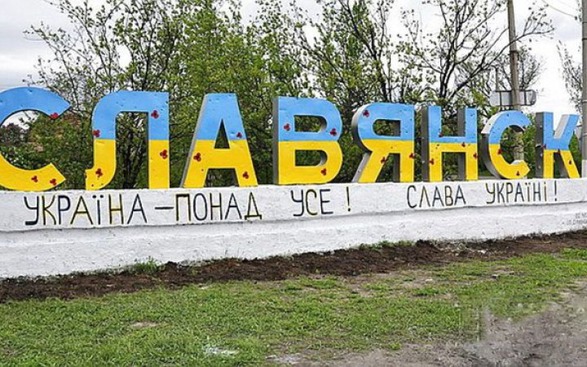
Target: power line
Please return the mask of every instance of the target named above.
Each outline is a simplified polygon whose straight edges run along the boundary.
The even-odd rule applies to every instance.
[[[547,0],[542,0],[543,3],[548,7],[555,11],[567,16],[577,19],[578,15],[574,15],[567,12],[558,8],[547,2]]]

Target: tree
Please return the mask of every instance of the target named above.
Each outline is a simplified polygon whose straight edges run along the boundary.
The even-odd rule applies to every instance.
[[[241,23],[239,3],[230,3],[225,13],[219,11],[219,5],[209,1],[197,12],[185,14],[183,19],[186,25],[186,38],[180,48],[182,63],[182,80],[179,87],[188,94],[176,111],[175,118],[190,121],[183,125],[185,129],[174,135],[174,145],[183,157],[187,156],[195,123],[194,112],[199,109],[205,93],[217,92],[236,93],[258,177],[259,183],[271,183],[273,179],[272,163],[272,132],[271,128],[272,102],[273,97],[281,95],[303,96],[306,87],[301,66],[297,59],[299,53],[293,44],[293,36],[292,29],[280,26],[282,10],[279,2],[267,1],[259,1],[260,9],[253,23],[246,26]],[[225,186],[235,184],[231,173],[215,170],[209,174],[208,184]],[[173,172],[180,172],[179,168]]]
[[[32,28],[31,32],[45,42],[53,52],[53,58],[49,60],[40,59],[38,64],[39,78],[33,82],[44,85],[66,98],[72,105],[69,120],[74,121],[79,128],[69,130],[76,144],[64,145],[59,152],[70,159],[84,159],[79,162],[81,167],[92,167],[88,157],[80,157],[78,151],[91,151],[91,115],[93,107],[100,98],[109,93],[120,90],[168,90],[177,98],[181,97],[177,90],[179,68],[178,47],[184,36],[183,24],[177,21],[179,15],[198,6],[193,2],[166,0],[108,0],[95,10],[88,0],[84,0],[81,5],[75,5],[69,0],[57,0],[55,6],[70,19],[73,31],[53,30],[45,25]],[[118,120],[117,138],[118,150],[118,170],[112,187],[132,188],[144,185],[145,180],[139,178],[146,161],[145,115],[125,115]],[[84,171],[69,174],[70,180],[65,186],[79,188]],[[43,140],[45,145],[52,142]]]
[[[403,44],[404,59],[425,71],[426,92],[425,96],[426,100],[442,107],[444,122],[443,130],[448,135],[455,134],[457,113],[460,108],[468,106],[488,106],[488,83],[491,79],[491,72],[505,64],[499,58],[503,58],[509,46],[507,24],[498,20],[506,7],[506,0],[491,1],[487,0],[427,0],[423,3],[438,13],[441,25],[437,32],[425,29],[425,24],[416,18],[413,11],[404,11],[404,24],[407,30],[406,39]],[[552,27],[546,16],[544,9],[533,4],[521,30],[517,35],[516,41],[521,41],[552,32]],[[455,158],[452,154],[445,162],[450,175],[456,168]],[[495,112],[490,108],[482,109],[481,113],[487,115]]]
[[[30,157],[36,152],[33,146],[29,143],[29,132],[25,127],[25,119],[22,119],[17,123],[4,124],[0,129],[0,152],[4,158],[21,168],[37,168],[35,165],[36,161]]]
[[[33,28],[32,32],[46,42],[54,53],[52,60],[39,60],[39,82],[60,94],[72,103],[73,109],[63,120],[58,139],[49,139],[49,133],[33,124],[30,136],[46,152],[58,152],[64,168],[66,160],[76,161],[64,169],[70,179],[66,187],[83,188],[83,171],[92,165],[91,156],[80,152],[91,152],[91,113],[94,105],[104,95],[117,90],[170,91],[171,125],[171,186],[179,185],[202,100],[206,93],[229,92],[237,94],[260,184],[272,182],[271,158],[272,142],[272,98],[280,95],[322,97],[334,102],[341,112],[345,128],[340,140],[346,160],[337,181],[351,181],[362,153],[351,140],[350,123],[354,112],[362,105],[375,101],[417,104],[432,102],[443,106],[447,121],[453,121],[458,107],[481,101],[492,78],[491,68],[497,68],[507,46],[503,41],[504,28],[495,33],[494,24],[505,0],[494,3],[487,0],[445,1],[431,0],[426,3],[440,10],[443,25],[436,33],[423,34],[422,25],[405,14],[407,34],[398,41],[392,33],[391,16],[394,0],[319,0],[320,13],[311,15],[294,2],[287,8],[278,0],[258,0],[259,10],[251,24],[243,24],[239,0],[106,0],[104,5],[94,10],[88,0],[76,6],[70,0],[57,0],[56,6],[71,19],[74,31],[53,30],[43,25]],[[118,119],[118,173],[111,187],[135,188],[145,186],[146,151],[145,116],[138,114],[126,114]],[[519,38],[523,39],[550,31],[541,9],[537,9],[528,19]],[[221,171],[212,171],[207,182],[212,185],[228,185],[233,183],[231,175]],[[299,119],[305,129],[315,128],[318,122],[314,119]],[[391,124],[379,124],[378,131],[382,134],[392,134]],[[301,163],[312,164],[316,154],[300,156]]]
[[[393,0],[319,0],[320,11],[311,14],[294,5],[294,16],[282,15],[284,26],[297,29],[297,39],[304,53],[300,61],[311,74],[311,86],[314,94],[332,100],[339,108],[346,128],[340,141],[345,155],[345,162],[338,180],[350,181],[362,153],[348,138],[349,125],[354,112],[362,105],[375,101],[417,104],[430,103],[442,106],[449,131],[455,127],[457,109],[469,105],[488,105],[489,83],[494,80],[493,71],[501,66],[508,44],[506,39],[507,29],[505,25],[495,28],[505,8],[505,1],[474,0],[458,1],[429,0],[423,2],[428,8],[440,13],[441,25],[438,30],[425,30],[423,24],[409,11],[402,12],[406,31],[399,40],[392,33],[394,26],[391,15],[394,4]],[[523,40],[550,32],[551,27],[546,18],[543,8],[534,7],[517,39]],[[539,62],[533,62],[529,52],[523,54],[530,63],[526,75],[530,83],[539,71]],[[379,134],[391,134],[391,124],[380,126]]]
[[[77,6],[69,0],[59,0],[55,5],[72,20],[73,32],[55,31],[43,25],[33,28],[32,32],[46,42],[54,53],[52,60],[39,60],[39,82],[72,101],[73,108],[67,120],[76,122],[65,135],[76,144],[67,144],[61,141],[60,156],[77,161],[80,167],[74,172],[67,172],[70,179],[66,187],[83,188],[83,169],[91,166],[91,156],[80,157],[80,151],[91,152],[91,113],[96,102],[106,94],[119,90],[166,91],[170,93],[171,131],[171,184],[176,187],[181,179],[202,99],[206,93],[235,92],[238,96],[256,167],[261,167],[260,182],[271,183],[271,101],[273,96],[284,94],[302,95],[304,86],[301,69],[294,56],[300,54],[291,48],[284,50],[279,48],[294,38],[289,30],[279,27],[278,8],[270,1],[262,7],[275,11],[259,13],[255,24],[243,26],[238,2],[217,0],[107,0],[103,6],[93,10],[88,0]],[[146,152],[145,115],[126,114],[118,118],[117,144],[118,148],[118,171],[111,187],[135,188],[146,186]],[[208,184],[228,185],[233,183],[230,176],[222,172],[212,172]],[[55,150],[47,145],[58,143],[45,138],[40,128],[38,141],[46,151]]]
[[[582,105],[581,101],[582,97],[582,68],[581,64],[575,61],[566,47],[559,45],[558,52],[559,50],[559,56],[561,60],[562,66],[563,77],[567,91],[570,96],[570,100],[576,109],[582,113]]]
[[[571,53],[562,43],[559,42],[558,51],[562,66],[563,77],[567,91],[570,96],[570,102],[575,106],[576,110],[582,113],[582,106],[581,102],[582,96],[582,67],[581,63],[576,61]],[[574,18],[575,21],[580,22],[582,21],[581,0],[576,0],[576,6],[577,14]],[[581,51],[579,47],[576,54],[580,55]]]
[[[502,0],[493,1],[485,0],[429,0],[424,2],[440,13],[441,26],[438,32],[425,33],[423,23],[415,18],[413,13],[405,12],[404,23],[408,31],[404,47],[405,57],[418,67],[425,70],[432,83],[427,84],[427,100],[443,107],[446,120],[452,120],[456,117],[457,109],[470,104],[471,88],[477,79],[484,76],[494,68],[509,46],[507,39],[507,24],[500,25],[498,17],[505,9],[506,1]],[[552,27],[545,14],[544,7],[538,7],[534,5],[521,30],[517,36],[517,41],[525,40],[535,36],[545,35],[552,31]]]
[[[488,118],[499,111],[499,107],[491,107],[489,104],[489,97],[493,91],[507,91],[512,90],[510,73],[509,68],[509,55],[504,53],[496,59],[493,67],[473,80],[469,81],[469,86],[463,91],[464,101],[470,101],[472,105],[477,106],[481,116]],[[543,61],[535,56],[528,47],[522,46],[519,51],[519,64],[520,86],[521,90],[525,90],[532,89],[536,84],[543,70]]]
[[[340,106],[343,116],[352,116],[353,111],[365,103],[374,101],[391,102],[408,102],[419,99],[416,93],[419,80],[416,75],[408,73],[396,61],[394,56],[397,52],[397,45],[390,32],[391,25],[390,14],[394,4],[393,0],[360,0],[356,1],[344,0],[321,0],[316,3],[321,6],[321,17],[309,15],[300,8],[296,8],[296,18],[299,42],[305,52],[307,67],[315,78],[315,89],[317,93],[330,99]],[[312,33],[317,34],[312,40],[308,35]]]
[[[351,120],[356,110],[365,104],[377,101],[384,102],[412,103],[420,99],[420,80],[418,71],[397,63],[397,43],[391,33],[392,19],[390,15],[394,5],[393,0],[321,0],[316,2],[321,11],[310,13],[305,9],[293,3],[291,12],[280,14],[282,20],[281,27],[295,30],[295,44],[287,47],[302,51],[297,60],[309,75],[310,91],[314,96],[328,99],[338,107],[343,121],[343,132],[339,140],[345,156],[342,169],[336,181],[350,181],[354,175],[362,155],[361,149],[353,143],[350,131]],[[316,152],[309,152],[300,156],[300,162],[307,164],[314,164],[320,159]],[[299,121],[306,130],[317,129],[321,122],[314,119],[304,119]],[[384,126],[382,133],[391,133],[391,126]]]

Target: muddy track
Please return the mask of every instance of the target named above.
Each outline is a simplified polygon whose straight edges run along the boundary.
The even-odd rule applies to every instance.
[[[439,265],[454,262],[472,260],[494,260],[520,256],[531,253],[556,253],[567,248],[587,248],[587,231],[537,237],[528,237],[479,243],[465,243],[455,244],[421,241],[412,246],[387,246],[336,251],[322,254],[312,253],[255,260],[228,259],[206,263],[195,266],[185,266],[174,263],[168,263],[162,266],[155,272],[143,272],[131,271],[95,273],[31,279],[25,278],[0,280],[0,303],[16,300],[55,298],[66,299],[89,296],[97,296],[115,292],[130,292],[157,287],[176,288],[191,284],[240,280],[269,281],[316,274],[346,276],[352,276],[369,273],[381,273],[427,265]]]

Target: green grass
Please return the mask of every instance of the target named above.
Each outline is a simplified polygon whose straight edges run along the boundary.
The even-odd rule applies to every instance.
[[[496,262],[473,262],[355,278],[321,277],[295,279],[277,282],[236,282],[225,284],[195,285],[177,290],[158,289],[131,294],[115,294],[102,297],[67,301],[57,300],[14,302],[0,305],[0,365],[37,365],[56,366],[79,365],[141,365],[150,366],[173,365],[223,366],[270,364],[266,356],[303,352],[316,356],[328,356],[340,351],[363,351],[375,348],[398,350],[403,344],[446,338],[474,338],[482,327],[482,316],[487,310],[501,317],[519,318],[544,309],[548,301],[556,300],[559,293],[587,277],[587,250],[570,250],[558,255],[536,255]]]
[[[137,262],[131,266],[127,269],[130,273],[137,274],[142,274],[153,275],[160,271],[162,267],[152,258],[149,257],[146,261],[142,262]]]

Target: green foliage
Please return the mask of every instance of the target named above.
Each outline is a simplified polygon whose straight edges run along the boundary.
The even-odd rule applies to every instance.
[[[18,124],[11,124],[3,126],[0,130],[0,152],[5,159],[20,167],[30,169],[37,168],[39,158],[38,158],[36,149],[34,149],[33,145],[28,143],[29,139],[29,131]],[[24,120],[19,122],[24,125]]]
[[[135,274],[142,274],[153,275],[160,271],[161,267],[154,259],[149,257],[146,261],[142,262],[138,262],[131,266],[128,271]]]
[[[443,15],[441,27],[426,34],[420,21],[407,11],[402,14],[407,30],[398,36],[390,32],[395,6],[393,0],[321,0],[317,2],[318,12],[310,14],[296,2],[286,6],[281,0],[257,0],[258,9],[250,21],[243,20],[240,0],[107,0],[97,8],[89,1],[57,0],[54,5],[71,20],[73,32],[54,30],[42,24],[30,30],[53,50],[53,58],[39,61],[37,82],[63,95],[72,105],[70,112],[57,123],[58,136],[45,127],[47,119],[32,121],[26,143],[7,156],[24,167],[51,161],[68,177],[65,188],[84,188],[84,169],[92,166],[90,121],[93,106],[105,94],[119,90],[160,90],[170,92],[171,130],[171,185],[179,187],[202,99],[206,93],[232,92],[237,94],[259,183],[272,183],[272,99],[278,95],[327,98],[339,107],[344,125],[340,141],[345,159],[336,182],[351,182],[363,155],[350,134],[352,117],[359,106],[376,101],[418,104],[436,103],[444,108],[446,136],[455,133],[457,109],[473,105],[481,106],[481,116],[486,117],[497,111],[487,106],[487,96],[493,83],[501,84],[493,78],[493,68],[504,68],[503,32],[497,32],[490,26],[503,8],[503,1],[469,0],[463,2],[431,0],[428,5]],[[140,188],[146,186],[146,147],[145,115],[125,114],[118,118],[118,171],[110,188]],[[520,40],[550,32],[550,27],[541,8],[532,9],[520,35]],[[532,57],[530,50],[522,46],[522,60],[528,60],[522,71],[524,83],[531,84],[540,71],[540,61]],[[207,185],[222,186],[235,184],[232,172],[214,171],[208,177]],[[456,157],[450,154],[446,160],[446,177],[456,172]],[[388,160],[379,181],[391,181],[393,161]],[[300,164],[314,164],[317,153],[301,154]],[[392,134],[390,123],[380,134]],[[33,158],[35,152],[40,152],[40,158]]]
[[[75,168],[63,163],[57,167],[68,173],[68,187],[84,188],[84,169],[92,166],[91,155],[80,155],[79,150],[92,151],[88,146],[91,139],[91,115],[93,107],[105,94],[120,90],[167,90],[177,97],[177,77],[180,73],[180,63],[178,45],[182,43],[185,25],[177,20],[180,14],[197,6],[172,0],[108,0],[96,8],[87,0],[80,3],[67,0],[57,0],[54,5],[68,17],[73,27],[73,31],[54,30],[43,24],[32,28],[31,32],[44,41],[54,53],[54,58],[47,60],[40,59],[38,67],[39,77],[35,82],[45,85],[62,96],[72,104],[71,115],[67,120],[73,127],[65,128],[63,137],[54,141],[44,138],[42,127],[37,128],[41,137],[38,142],[44,151],[54,151],[62,149],[60,155],[66,160],[75,161]],[[118,119],[117,140],[118,150],[117,154],[118,168],[113,188],[145,187],[145,180],[140,174],[146,163],[146,116],[126,114]],[[47,121],[40,120],[32,125],[40,125]]]
[[[186,122],[175,130],[173,144],[178,164],[174,170],[173,184],[177,185],[190,144],[195,124],[194,112],[199,110],[201,101],[206,93],[217,92],[228,92],[237,94],[249,144],[260,183],[271,183],[274,175],[271,167],[272,137],[271,125],[272,103],[273,97],[279,95],[303,96],[304,82],[301,68],[296,58],[295,46],[291,43],[293,38],[291,31],[284,27],[278,27],[281,17],[281,9],[279,3],[267,2],[260,2],[261,9],[253,23],[245,27],[241,25],[239,9],[233,3],[227,13],[223,13],[218,10],[220,3],[208,2],[204,8],[197,12],[185,14],[183,19],[187,25],[185,43],[180,45],[181,57],[185,62],[185,69],[180,84],[181,89],[189,92],[187,97],[178,103],[175,118]],[[230,185],[234,184],[231,174],[215,178],[218,185]]]
[[[77,189],[85,187],[84,177],[83,173],[86,168],[86,162],[91,162],[93,149],[91,135],[87,133],[91,130],[91,126],[88,120],[81,120],[74,114],[67,113],[61,118],[55,121],[51,121],[46,118],[41,118],[29,127],[29,138],[31,146],[38,147],[31,158],[34,157],[44,165],[50,163],[56,165],[59,169],[67,178],[67,179],[59,189]],[[51,127],[47,129],[47,124]]]

